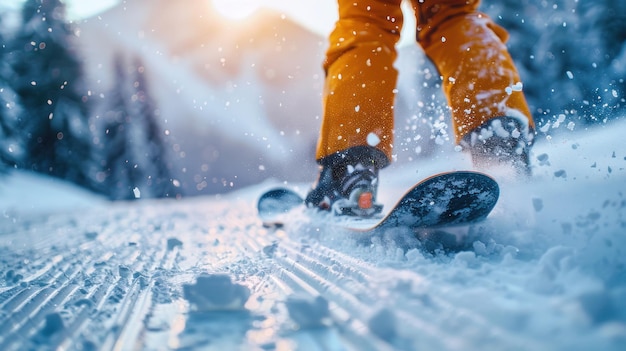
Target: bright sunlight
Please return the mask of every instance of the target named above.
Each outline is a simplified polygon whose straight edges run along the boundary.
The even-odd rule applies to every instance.
[[[243,19],[249,16],[253,13],[259,8],[263,5],[263,1],[255,0],[211,0],[215,9],[222,15],[225,17],[236,20]]]

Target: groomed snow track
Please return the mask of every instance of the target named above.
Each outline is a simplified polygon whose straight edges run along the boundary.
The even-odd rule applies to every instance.
[[[516,333],[515,318],[495,319],[459,298],[458,286],[441,284],[421,274],[420,270],[363,259],[379,250],[387,251],[382,257],[422,255],[383,245],[368,247],[357,246],[348,239],[304,223],[298,228],[264,228],[256,215],[252,200],[233,198],[118,204],[105,208],[52,215],[26,215],[0,226],[0,346],[0,350],[214,350],[474,350],[483,349],[538,350],[554,349],[553,342]],[[193,286],[198,277],[217,274],[230,277],[233,285],[247,287],[250,296],[244,306],[206,306],[185,296],[184,286]],[[228,292],[197,290],[200,294],[225,296]],[[425,256],[423,260],[431,265],[446,264]],[[522,327],[526,321],[521,315],[518,321]]]

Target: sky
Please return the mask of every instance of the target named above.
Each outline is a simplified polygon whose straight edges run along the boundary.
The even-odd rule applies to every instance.
[[[283,12],[286,16],[321,34],[327,34],[332,28],[337,16],[337,9],[336,0],[222,0],[204,0],[208,4],[212,3],[219,12],[226,16],[236,20],[244,18],[263,6]],[[61,0],[66,4],[68,20],[76,21],[93,16],[108,9],[125,0]],[[24,0],[0,0],[0,9],[11,8],[19,8]]]
[[[96,1],[90,0],[62,0],[67,5],[68,17],[72,20],[76,20],[84,18],[105,10],[115,5],[120,0],[100,0]],[[23,0],[0,0],[0,10],[8,8],[11,9],[19,8],[23,2]]]
[[[212,3],[217,11],[234,20],[243,20],[257,9],[264,6],[282,12],[290,19],[300,23],[312,31],[325,36],[329,34],[332,30],[337,17],[337,0],[204,0],[208,4]],[[67,13],[68,19],[75,21],[90,17],[106,10],[124,0],[63,0],[67,6]],[[403,42],[411,42],[414,37],[411,29],[413,25],[412,16],[405,16],[405,29],[403,33]],[[23,0],[0,0],[0,8],[16,8],[20,6]]]

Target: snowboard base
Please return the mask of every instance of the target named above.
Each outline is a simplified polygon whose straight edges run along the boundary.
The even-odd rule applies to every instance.
[[[365,234],[364,237],[381,233],[391,228],[407,228],[413,231],[415,237],[422,242],[441,243],[452,240],[450,234],[453,228],[467,228],[472,224],[479,222],[485,219],[495,206],[499,197],[499,187],[494,179],[482,173],[469,171],[456,171],[437,174],[421,181],[408,190],[385,216],[368,225],[363,225],[363,221],[350,219],[338,221],[337,225],[350,231]],[[292,190],[284,188],[277,188],[269,191],[261,195],[257,206],[259,215],[265,226],[284,226],[285,218],[291,210],[304,205],[304,200],[299,194]]]

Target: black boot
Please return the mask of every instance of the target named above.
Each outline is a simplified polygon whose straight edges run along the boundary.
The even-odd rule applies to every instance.
[[[349,215],[365,217],[370,217],[382,211],[382,205],[376,203],[376,198],[378,182],[378,170],[388,165],[389,161],[382,151],[368,146],[358,146],[335,153],[320,160],[321,170],[317,183],[307,196],[305,200],[307,206],[327,210],[340,215]]]
[[[474,164],[479,167],[507,166],[512,168],[516,175],[524,177],[530,176],[531,172],[529,155],[533,142],[534,136],[531,130],[517,119],[505,116],[490,120],[473,131],[464,138],[461,142],[461,146],[469,150]]]

